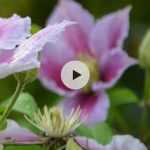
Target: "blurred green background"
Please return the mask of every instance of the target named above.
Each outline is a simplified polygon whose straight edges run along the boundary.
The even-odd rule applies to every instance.
[[[81,3],[82,3],[84,7],[88,9],[91,13],[97,17],[99,17],[109,12],[128,5],[132,5],[133,6],[132,15],[132,21],[134,21],[136,23],[146,24],[150,24],[150,11],[149,7],[150,5],[150,1],[146,0],[138,1],[140,0],[77,0]],[[3,16],[9,16],[13,14],[13,13],[17,13],[24,16],[29,16],[32,18],[33,22],[42,25],[44,25],[45,22],[50,13],[57,2],[57,0],[0,0],[0,15]]]

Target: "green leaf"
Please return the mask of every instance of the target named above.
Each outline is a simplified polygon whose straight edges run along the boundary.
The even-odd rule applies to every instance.
[[[38,107],[34,99],[30,94],[26,93],[22,93],[17,100],[13,108],[13,112],[14,111],[21,113],[22,113],[31,117],[34,115],[32,114],[38,110]],[[4,107],[6,107],[8,105],[9,101],[8,99],[7,101],[3,102],[2,105]]]
[[[66,150],[82,150],[82,149],[72,138],[68,140],[70,141],[67,142]]]
[[[82,126],[77,129],[77,132],[82,136],[86,136],[86,137],[95,139],[98,143],[102,144],[106,144],[110,142],[112,138],[112,130],[107,123],[99,123],[101,124],[97,124],[96,126],[88,128],[89,127]]]
[[[3,149],[6,150],[47,150],[39,146],[35,145],[30,145],[32,146],[7,146]]]
[[[139,100],[137,96],[134,92],[127,88],[116,88],[112,89],[108,91],[112,106],[116,106],[124,104],[135,103],[137,103]]]

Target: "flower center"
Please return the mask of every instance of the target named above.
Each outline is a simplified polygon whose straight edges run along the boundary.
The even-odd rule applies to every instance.
[[[34,126],[44,133],[46,136],[54,138],[58,138],[66,136],[70,134],[79,126],[80,126],[81,122],[80,120],[81,112],[80,108],[74,109],[73,109],[69,115],[70,116],[65,116],[64,111],[60,108],[56,107],[52,107],[50,110],[46,105],[43,110],[43,113],[40,109],[37,113],[34,114],[33,118],[30,118],[26,117],[27,120]]]
[[[100,72],[98,64],[95,58],[89,55],[82,54],[81,53],[78,57],[80,61],[84,62],[87,66],[89,68],[90,74],[90,79],[88,83],[83,89],[84,92],[90,92],[91,90],[91,85],[100,79]]]

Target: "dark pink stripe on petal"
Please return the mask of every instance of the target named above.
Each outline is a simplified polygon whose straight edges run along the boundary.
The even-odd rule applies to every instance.
[[[96,23],[96,25],[91,34],[91,49],[95,49],[96,51],[96,55],[100,58],[108,52],[117,47],[120,47],[120,49],[123,45],[123,43],[126,38],[128,34],[129,26],[129,13],[131,8],[130,7],[126,7],[128,8],[123,9],[105,16]]]
[[[81,119],[86,125],[92,125],[97,123],[100,122],[104,121],[106,119],[109,106],[109,101],[107,95],[102,91],[97,94],[98,95],[88,94],[80,93],[73,97],[65,99],[62,103],[62,107],[64,107],[67,114],[74,108],[80,107],[82,112]]]
[[[100,68],[101,70],[101,81],[94,83],[93,88],[94,90],[98,90],[102,89],[109,88],[115,84],[120,78],[126,69],[133,65],[137,64],[138,63],[135,59],[128,56],[128,54],[121,49],[119,48],[115,49],[113,49],[105,58],[102,63]]]

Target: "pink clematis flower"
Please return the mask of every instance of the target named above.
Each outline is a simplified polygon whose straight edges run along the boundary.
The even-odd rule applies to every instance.
[[[104,145],[99,144],[95,141],[94,140],[82,137],[76,137],[75,140],[83,149],[90,150],[147,150],[147,149],[143,143],[138,139],[133,137],[134,136],[128,135],[118,135],[114,136],[110,144],[104,146]]]
[[[34,113],[32,117],[32,118],[25,117],[30,124],[34,127],[40,131],[40,134],[36,134],[32,132],[25,128],[23,128],[13,120],[7,120],[7,124],[6,128],[2,131],[0,131],[0,145],[7,144],[19,144],[17,145],[24,144],[48,144],[49,146],[55,144],[62,138],[62,139],[67,137],[69,138],[75,130],[75,129],[79,127],[81,123],[80,120],[80,109],[74,110],[73,109],[71,114],[67,116],[65,115],[63,110],[57,107],[50,108],[50,110],[46,105],[43,110],[43,111],[40,110]],[[48,141],[52,140],[50,139],[59,139],[55,142],[49,143]]]
[[[23,18],[20,17],[16,15],[13,16],[7,19],[0,19],[0,78],[3,78],[15,73],[25,71],[32,69],[37,68],[41,65],[38,59],[38,52],[42,50],[46,43],[55,43],[58,39],[62,31],[64,31],[65,27],[72,24],[71,22],[67,21],[61,22],[63,23],[48,26],[42,30],[38,32],[32,36],[30,36],[31,21],[29,17]]]
[[[132,149],[139,150],[147,150],[146,146],[138,139],[130,135],[117,135],[113,137],[111,143],[108,144],[104,146],[104,145],[99,144],[95,141],[93,139],[89,139],[85,137],[78,137],[80,136],[74,137],[75,142],[82,148],[88,150],[134,150]],[[34,133],[25,128],[20,127],[16,122],[12,120],[8,120],[7,127],[5,130],[1,131],[0,132],[0,145],[11,144],[23,145],[27,144],[46,144],[49,139],[49,137],[44,137],[37,135]]]
[[[134,59],[129,57],[123,49],[123,44],[128,34],[129,22],[129,17],[130,7],[120,10],[116,12],[103,17],[94,24],[94,19],[92,15],[86,10],[82,8],[79,4],[71,0],[61,0],[58,4],[48,22],[50,24],[57,23],[65,19],[77,22],[77,24],[71,27],[68,27],[64,34],[61,41],[56,45],[52,44],[46,46],[43,52],[41,65],[40,72],[40,79],[47,88],[56,92],[63,95],[68,96],[63,103],[64,107],[66,107],[68,112],[72,107],[76,108],[80,106],[82,110],[82,117],[87,117],[85,123],[89,124],[93,124],[99,122],[104,121],[106,118],[109,106],[109,101],[105,89],[112,87],[117,81],[128,67],[137,63]],[[62,67],[66,63],[72,60],[79,60],[85,63],[89,68],[91,76],[89,83],[86,87],[78,91],[73,91],[65,87],[62,82],[60,76]]]

